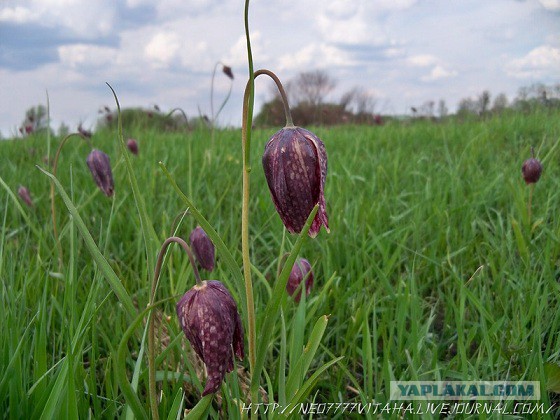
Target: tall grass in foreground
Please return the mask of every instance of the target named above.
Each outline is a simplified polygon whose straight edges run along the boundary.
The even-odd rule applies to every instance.
[[[269,349],[261,385],[268,401],[280,401],[294,391],[294,380],[284,383],[283,361],[294,367],[318,317],[329,313],[328,327],[312,363],[310,374],[339,355],[344,357],[317,378],[317,385],[307,402],[387,402],[390,380],[540,380],[543,391],[547,385],[546,364],[560,364],[560,315],[559,304],[560,252],[560,115],[538,112],[472,122],[390,124],[380,127],[338,127],[313,130],[324,140],[330,157],[326,192],[331,234],[320,233],[320,241],[306,241],[300,255],[309,256],[315,274],[313,292],[298,306],[291,300],[282,301],[284,311],[272,333],[277,345]],[[124,396],[118,384],[119,345],[132,320],[126,305],[119,301],[86,247],[76,217],[71,217],[57,194],[59,234],[64,251],[63,269],[59,271],[50,215],[49,180],[35,168],[47,150],[46,138],[33,135],[25,140],[0,142],[0,283],[0,331],[0,408],[7,418],[63,418],[82,417],[109,418],[126,415]],[[208,130],[173,135],[141,130],[126,134],[137,138],[142,152],[131,160],[156,236],[161,242],[167,237],[176,214],[185,210],[157,163],[163,161],[182,189],[216,229],[240,266],[240,233],[241,159],[238,130],[215,132],[215,143],[210,150]],[[151,273],[146,264],[144,239],[115,131],[95,133],[91,142],[112,157],[116,195],[109,200],[93,184],[85,163],[84,148],[67,146],[59,161],[58,176],[89,232],[139,312],[149,300]],[[175,317],[175,299],[160,305],[158,332],[162,342],[156,377],[161,394],[160,414],[194,407],[203,388],[198,368]],[[269,196],[261,166],[254,163],[251,190],[251,250],[256,314],[266,306],[276,274],[280,249],[293,247],[293,238],[286,235]],[[175,248],[168,255],[158,296],[179,296],[195,282],[186,258]],[[141,352],[142,327],[130,336],[125,360],[129,378],[137,380],[140,403],[149,413],[147,363],[135,364]],[[210,415],[239,416],[238,400],[245,395],[244,376],[229,374],[227,390],[211,407]],[[528,193],[519,169],[533,146],[543,165],[543,176],[534,188],[531,220],[527,211]],[[213,277],[223,281],[235,297],[239,289],[219,252]],[[21,205],[15,191],[24,182],[36,201],[34,210]],[[274,129],[253,131],[253,150],[262,149]],[[178,235],[186,237],[197,221],[187,216],[178,227]],[[543,392],[542,403],[558,402],[557,394]],[[284,389],[283,395],[272,395],[276,389]]]

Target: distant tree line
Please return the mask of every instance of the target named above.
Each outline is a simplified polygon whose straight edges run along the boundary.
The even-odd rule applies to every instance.
[[[294,122],[299,125],[373,124],[380,125],[390,117],[381,115],[376,112],[377,99],[362,87],[356,86],[345,92],[337,100],[329,97],[338,84],[327,72],[320,70],[300,73],[284,85],[289,101]],[[516,97],[511,100],[502,92],[493,97],[489,90],[485,90],[476,96],[461,99],[455,114],[450,114],[445,100],[441,99],[437,102],[430,100],[410,108],[410,114],[413,119],[425,119],[440,120],[450,117],[461,119],[481,118],[506,112],[519,112],[528,113],[538,109],[560,109],[560,83],[553,85],[537,83],[519,89]],[[163,131],[175,131],[189,129],[199,126],[210,127],[210,122],[207,116],[201,114],[195,117],[188,117],[178,108],[166,113],[162,112],[156,104],[148,108],[131,108],[122,110],[123,129],[132,128],[155,127]],[[275,85],[271,85],[271,99],[264,103],[254,121],[255,126],[279,126],[285,123],[283,103]],[[44,105],[38,105],[27,110],[18,130],[21,137],[49,129],[47,110]],[[105,106],[100,109],[96,128],[116,128],[116,111]],[[72,130],[63,122],[57,131],[60,136],[68,134]],[[76,130],[85,135],[91,135],[91,131],[85,130],[80,123]]]
[[[382,120],[375,112],[376,100],[373,95],[363,88],[355,87],[346,92],[337,100],[326,100],[338,84],[328,73],[322,70],[308,71],[299,74],[284,85],[288,98],[294,122],[300,125],[328,125],[349,123],[368,124],[381,124]],[[255,126],[277,126],[285,123],[284,108],[280,95],[275,85],[272,85],[271,94],[272,98],[263,105],[254,119]]]
[[[499,114],[508,111],[514,111],[527,113],[539,108],[560,108],[560,84],[552,85],[547,85],[540,83],[525,87],[519,88],[517,95],[511,102],[505,94],[501,93],[492,98],[492,96],[488,90],[485,90],[475,98],[464,98],[458,103],[457,116],[460,117],[485,116]]]

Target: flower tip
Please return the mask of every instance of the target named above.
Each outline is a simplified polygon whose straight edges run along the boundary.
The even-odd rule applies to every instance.
[[[523,164],[521,169],[524,180],[527,185],[535,183],[540,179],[542,171],[542,165],[539,160],[532,157],[526,160]]]
[[[114,185],[109,156],[102,151],[95,149],[91,151],[86,160],[89,169],[96,184],[107,197],[111,197],[114,192]]]
[[[132,154],[137,155],[138,155],[138,144],[136,140],[132,138],[131,138],[127,140],[127,147]]]
[[[213,271],[215,262],[215,249],[211,240],[201,226],[197,226],[191,233],[189,238],[191,246],[198,262],[202,268],[210,272]]]

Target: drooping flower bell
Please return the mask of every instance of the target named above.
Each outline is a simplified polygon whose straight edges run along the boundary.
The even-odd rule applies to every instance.
[[[25,187],[23,186],[19,186],[18,190],[18,194],[19,196],[25,203],[28,207],[34,207],[33,201],[30,194],[29,190]]]
[[[191,233],[189,238],[191,246],[193,250],[197,260],[201,267],[210,272],[214,270],[215,254],[215,250],[214,245],[201,226],[197,226]]]
[[[131,138],[127,140],[127,147],[132,154],[137,155],[138,155],[138,144],[136,140],[132,138]]]
[[[288,294],[294,298],[295,302],[299,302],[301,297],[301,289],[294,295],[294,293],[298,288],[305,278],[305,284],[306,296],[308,296],[313,285],[314,277],[309,261],[303,258],[299,258],[295,263],[292,268],[286,287]]]
[[[109,157],[102,151],[95,149],[88,155],[86,162],[92,174],[94,180],[98,187],[109,197],[113,196],[114,190],[114,185],[111,167]]]
[[[194,350],[206,365],[207,373],[207,379],[202,396],[217,392],[226,374],[233,370],[233,362],[232,347],[236,357],[242,361],[244,354],[243,328],[236,304],[226,287],[221,282],[214,280],[207,280],[187,291],[177,305],[177,312],[181,327]]]
[[[530,184],[535,183],[539,180],[542,172],[542,166],[539,160],[534,157],[534,150],[535,149],[531,148],[532,157],[528,159],[523,163],[522,168],[522,174],[526,184]]]
[[[324,187],[327,171],[327,156],[324,144],[315,134],[303,128],[290,126],[283,128],[272,136],[266,146],[262,160],[264,171],[274,204],[283,223],[290,233],[300,233],[306,221],[314,206],[319,202],[319,208],[309,231],[309,237],[315,237],[323,225],[329,232],[324,193]]]

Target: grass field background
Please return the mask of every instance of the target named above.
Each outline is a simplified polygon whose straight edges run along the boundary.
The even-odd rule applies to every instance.
[[[560,113],[538,110],[527,115],[516,113],[468,121],[395,120],[382,126],[349,126],[313,129],[326,145],[329,165],[325,192],[331,232],[306,241],[300,254],[312,263],[316,278],[312,292],[300,309],[290,298],[283,301],[283,318],[278,320],[260,384],[268,401],[280,401],[282,371],[296,362],[318,317],[328,315],[328,324],[307,376],[339,355],[344,357],[321,374],[305,402],[388,402],[390,380],[540,380],[543,404],[559,403],[554,377],[560,358]],[[0,408],[6,418],[88,418],[110,418],[126,415],[126,401],[118,384],[117,371],[124,368],[130,378],[139,365],[138,397],[147,412],[147,363],[136,364],[142,341],[142,326],[130,337],[124,367],[116,354],[124,333],[132,321],[94,261],[63,201],[56,193],[57,218],[64,255],[59,267],[50,214],[50,180],[34,166],[48,167],[41,160],[50,151],[46,136],[36,135],[25,139],[0,142],[0,259]],[[131,161],[159,244],[170,234],[174,218],[186,208],[157,164],[163,161],[179,186],[214,227],[241,266],[241,150],[239,130],[217,130],[212,138],[206,128],[184,133],[168,133],[132,126],[123,135],[138,139],[140,154]],[[63,148],[57,175],[100,250],[139,309],[148,303],[152,274],[148,272],[140,220],[115,131],[98,130],[91,142],[111,157],[116,191],[111,200],[98,191],[85,164],[90,147],[79,138],[71,138]],[[193,352],[181,333],[174,305],[195,280],[185,255],[178,247],[170,252],[157,298],[175,297],[159,306],[162,316],[159,333],[169,344],[158,365],[158,386],[161,390],[160,415],[167,416],[195,405],[202,389],[187,355]],[[276,129],[258,129],[253,132],[250,231],[257,317],[262,312],[275,279],[282,245],[289,250],[297,238],[286,233],[271,201],[260,161],[266,140]],[[236,398],[244,401],[243,378],[230,374],[210,412],[211,416],[237,417]],[[521,177],[521,166],[533,146],[544,166],[543,176],[534,189],[531,219],[526,209],[530,190]],[[206,278],[222,280],[237,298],[240,289],[218,252],[216,270]],[[29,187],[36,206],[30,210],[16,197],[19,184]],[[186,239],[197,222],[187,215],[178,229],[178,235]],[[50,141],[51,158],[61,139],[54,137]],[[281,349],[286,349],[286,364],[282,366]]]

